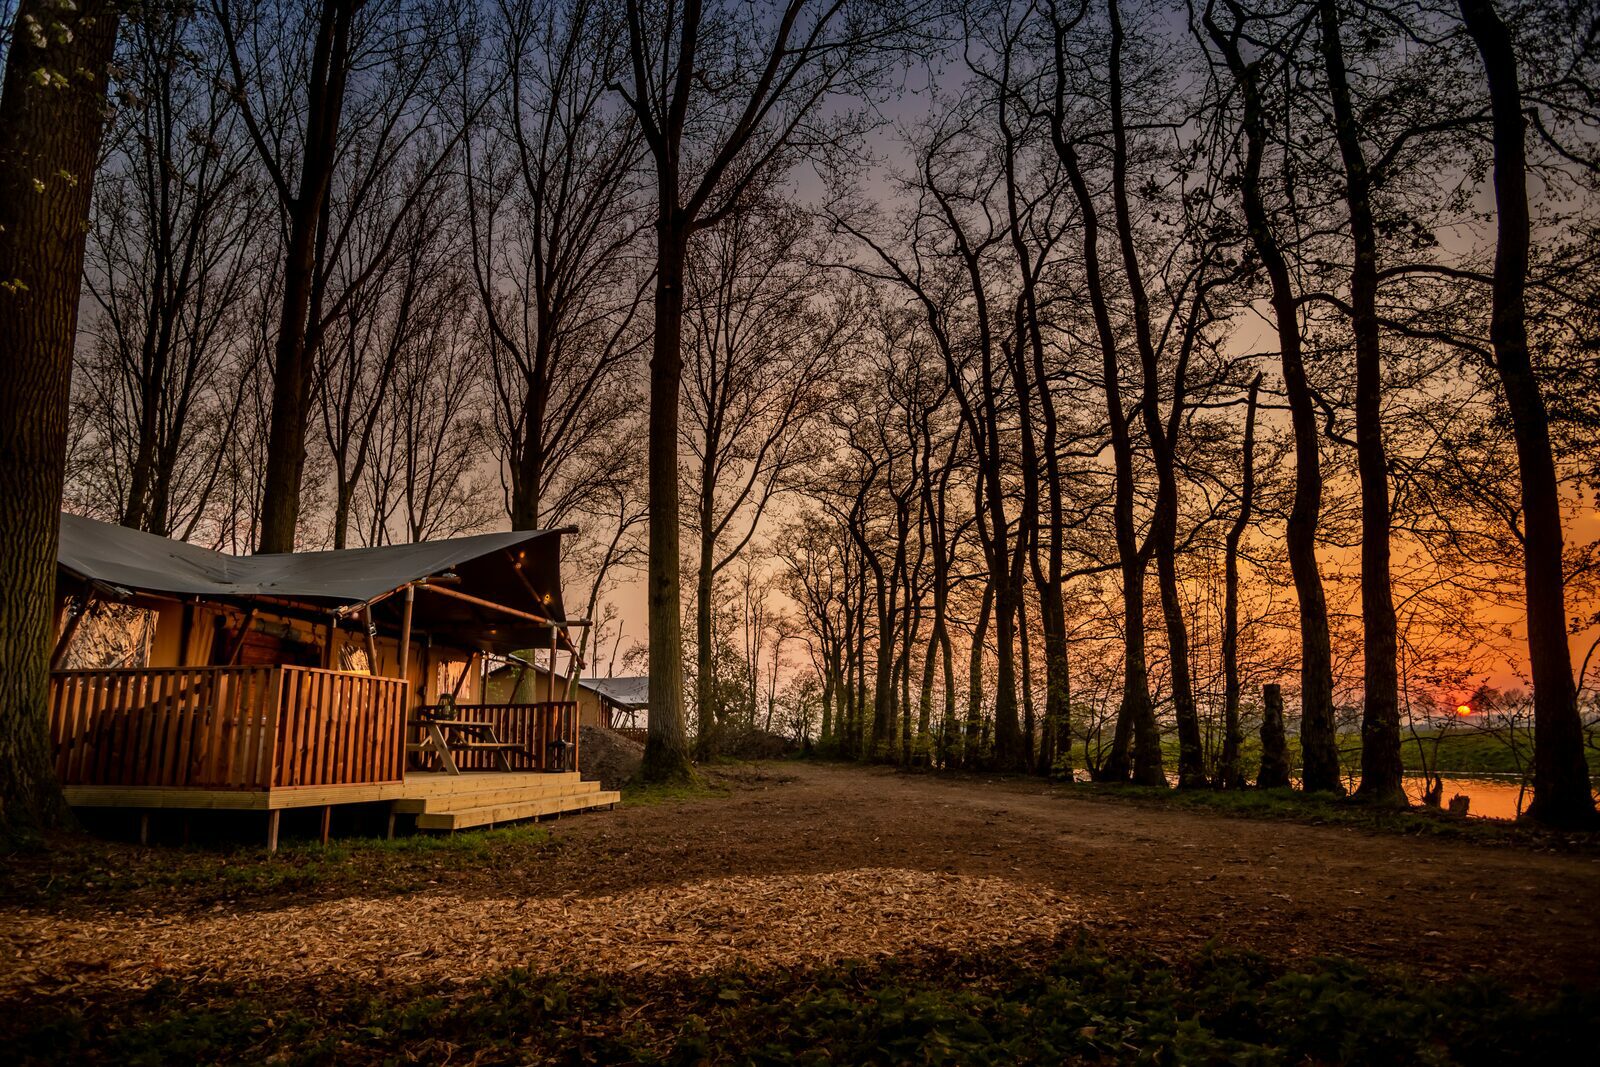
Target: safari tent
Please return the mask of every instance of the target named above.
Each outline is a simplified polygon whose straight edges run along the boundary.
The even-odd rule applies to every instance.
[[[482,681],[486,657],[535,647],[576,659],[570,632],[583,622],[566,618],[559,581],[561,530],[498,533],[405,545],[312,552],[236,556],[63,513],[57,584],[58,639],[51,666],[64,668],[85,608],[99,600],[148,610],[153,623],[141,665],[108,669],[52,669],[51,734],[59,774],[71,804],[88,807],[256,809],[268,812],[268,844],[275,844],[278,810],[309,805],[329,809],[338,804],[387,802],[392,816],[415,816],[418,828],[454,829],[613,803],[617,798],[580,781],[576,705],[550,690],[542,701],[486,703]]]

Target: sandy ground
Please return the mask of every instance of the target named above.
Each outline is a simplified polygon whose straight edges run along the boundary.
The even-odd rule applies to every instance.
[[[1522,984],[1600,984],[1600,858],[1215,815],[1080,797],[1038,782],[938,777],[812,764],[785,764],[737,774],[732,796],[593,812],[551,824],[553,845],[509,864],[496,859],[433,871],[423,893],[375,883],[329,896],[283,895],[190,908],[174,893],[100,909],[81,897],[49,911],[0,902],[0,997],[78,995],[143,988],[159,979],[469,981],[511,965],[558,969],[578,958],[595,970],[697,972],[741,962],[788,967],[917,950],[1024,952],[1081,929],[1109,942],[1185,954],[1209,940],[1288,957],[1339,955],[1413,968],[1434,977],[1477,971]]]

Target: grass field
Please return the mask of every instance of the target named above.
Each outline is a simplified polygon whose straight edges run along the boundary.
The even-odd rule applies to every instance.
[[[1427,731],[1414,736],[1408,732],[1402,735],[1402,757],[1407,773],[1421,775],[1426,763],[1437,763],[1432,769],[1446,776],[1513,775],[1526,772],[1531,753],[1522,753],[1523,766],[1519,767],[1517,755],[1503,738],[1482,732],[1464,730],[1460,732],[1446,732],[1443,737]],[[1339,735],[1341,761],[1353,772],[1360,765],[1360,735],[1352,732]],[[1260,763],[1261,749],[1258,735],[1246,734],[1242,748],[1242,762],[1247,776],[1252,778]],[[1179,753],[1176,735],[1163,737],[1163,757],[1169,769],[1176,768]],[[1600,777],[1600,750],[1590,748],[1585,751],[1592,776]],[[1292,768],[1299,766],[1299,744],[1297,736],[1289,738],[1289,755]],[[1074,765],[1081,770],[1086,764],[1083,747],[1080,743],[1074,750]]]

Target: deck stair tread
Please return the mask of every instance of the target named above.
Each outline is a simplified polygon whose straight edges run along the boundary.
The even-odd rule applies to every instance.
[[[405,779],[405,791],[408,797],[429,797],[455,795],[493,790],[521,788],[543,788],[555,786],[575,787],[580,784],[580,775],[575,771],[559,772],[519,771],[506,772],[492,771],[473,771],[455,775],[437,772],[410,772]]]
[[[525,801],[541,800],[561,796],[591,794],[600,791],[600,783],[593,781],[572,782],[568,781],[505,787],[487,785],[478,790],[434,796],[407,798],[394,802],[394,809],[397,813],[416,814],[456,810]]]
[[[538,816],[612,805],[620,802],[621,794],[616,791],[589,790],[539,798],[458,808],[448,811],[434,811],[417,814],[416,825],[418,829],[457,830],[534,818]]]

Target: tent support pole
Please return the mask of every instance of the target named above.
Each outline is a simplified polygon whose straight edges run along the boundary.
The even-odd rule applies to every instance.
[[[415,586],[409,583],[405,590],[399,651],[399,676],[403,681],[409,678],[409,657]]]
[[[369,676],[378,676],[378,661],[375,638],[376,628],[371,604],[367,603],[364,610],[364,618],[366,633],[366,642],[369,660]]]
[[[548,701],[553,704],[556,702],[556,662],[558,647],[558,630],[552,626],[551,631],[549,672],[548,677]]]

